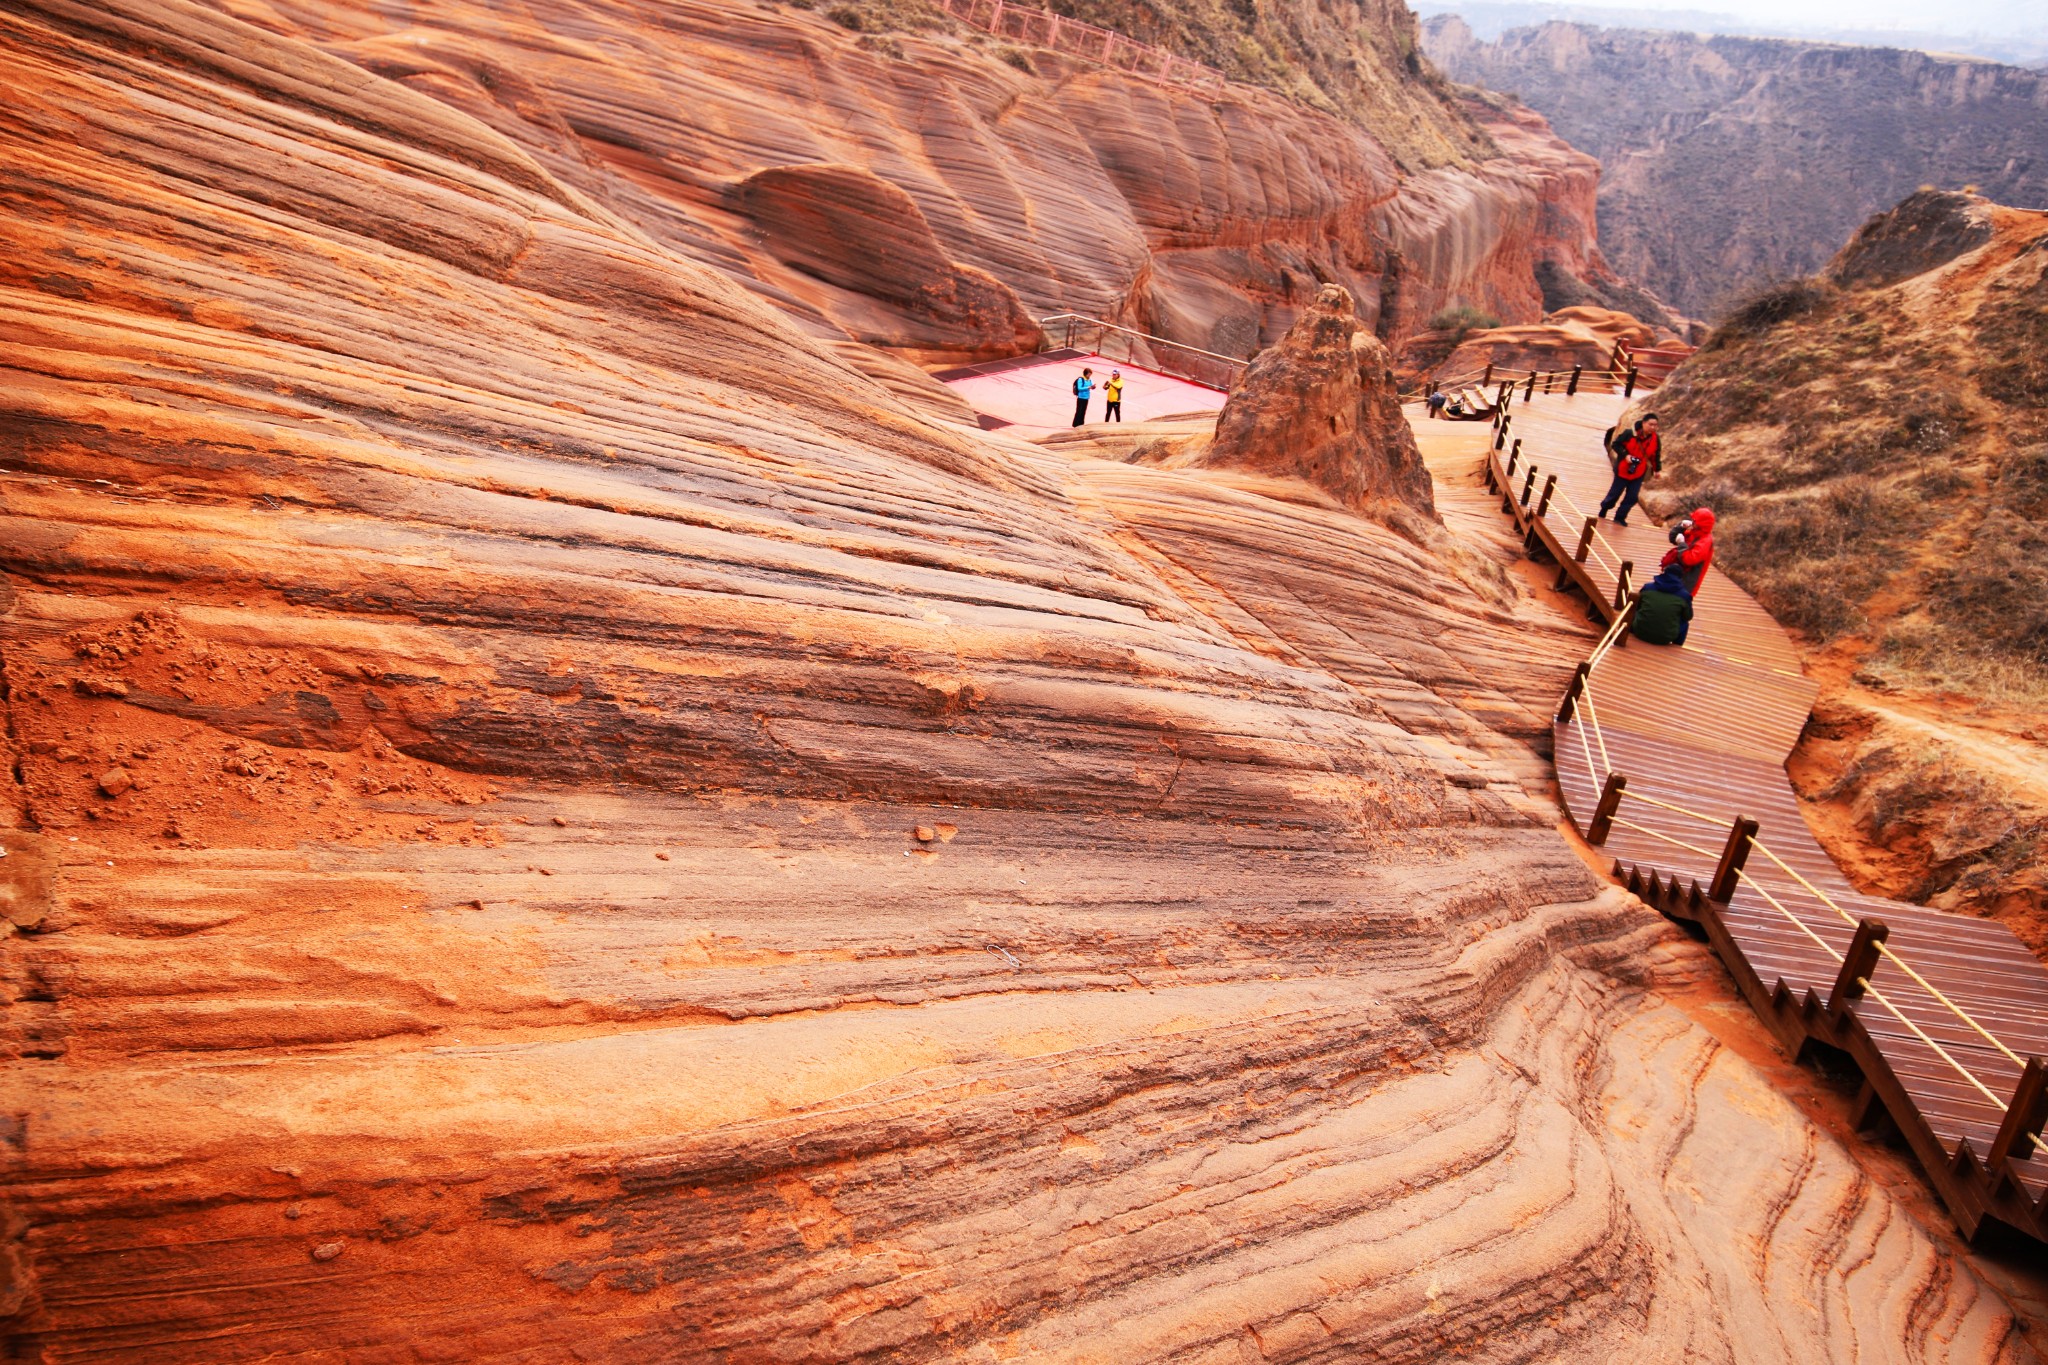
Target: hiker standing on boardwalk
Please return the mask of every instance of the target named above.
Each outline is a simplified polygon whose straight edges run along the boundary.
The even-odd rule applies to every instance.
[[[1073,425],[1078,428],[1087,421],[1087,410],[1094,385],[1092,368],[1084,367],[1081,376],[1073,381],[1073,391],[1077,400],[1077,405]]]
[[[1700,586],[1712,562],[1714,549],[1712,533],[1716,518],[1712,510],[1702,507],[1673,527],[1670,533],[1672,548],[1663,557],[1659,569],[1678,578],[1688,600],[1696,597]]]
[[[1430,419],[1441,419],[1448,400],[1447,395],[1433,385],[1426,399],[1427,414]]]
[[[1637,422],[1632,431],[1617,439],[1613,447],[1615,458],[1613,479],[1599,506],[1598,517],[1605,517],[1611,508],[1615,509],[1614,521],[1617,526],[1626,526],[1628,514],[1636,505],[1643,483],[1657,473],[1661,465],[1661,442],[1656,414],[1649,414]]]
[[[1104,383],[1105,407],[1105,422],[1113,420],[1121,423],[1121,399],[1124,383],[1119,370],[1113,369],[1110,378]]]

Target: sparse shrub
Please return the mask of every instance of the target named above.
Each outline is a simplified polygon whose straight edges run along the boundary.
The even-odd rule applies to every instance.
[[[1787,322],[1815,313],[1828,302],[1832,291],[1823,281],[1808,277],[1767,284],[1748,293],[1730,309],[1710,340],[1710,344],[1761,334]]]
[[[1994,495],[2000,504],[2025,517],[2040,519],[2048,518],[2048,444],[2038,444],[2012,452],[1998,469],[1994,482]]]
[[[1981,309],[1977,317],[1977,345],[1984,362],[1978,373],[1979,384],[1988,397],[2027,408],[2048,408],[2048,271],[2031,287]]]
[[[2048,527],[1994,507],[1977,527],[1968,553],[1952,564],[1928,573],[1930,609],[1935,621],[1967,633],[1984,648],[2048,668]]]
[[[869,18],[862,10],[851,5],[838,5],[826,11],[825,17],[840,26],[856,32],[865,32],[870,30]]]
[[[1022,49],[1011,46],[1001,48],[998,54],[1000,60],[1018,70],[1035,76],[1037,71],[1029,53]]]
[[[1458,342],[1474,331],[1489,330],[1503,325],[1498,316],[1470,304],[1460,304],[1440,311],[1428,320],[1426,328],[1431,331],[1452,333]]]
[[[1930,500],[1945,500],[1970,487],[1973,480],[1953,465],[1944,463],[1932,465],[1924,469],[1913,478],[1912,487],[1916,494]]]

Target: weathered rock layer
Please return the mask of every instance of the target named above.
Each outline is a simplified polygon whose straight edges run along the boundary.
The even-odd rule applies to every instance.
[[[1424,549],[1347,510],[1233,477],[1059,455],[922,415],[914,382],[808,335],[656,212],[654,139],[611,141],[638,179],[594,179],[523,84],[491,76],[487,119],[425,88],[496,68],[475,55],[397,80],[282,32],[307,16],[251,7],[264,29],[170,0],[86,6],[51,0],[0,13],[7,252],[0,255],[0,643],[5,705],[5,1303],[10,1352],[34,1360],[1270,1358],[2030,1359],[2010,1311],[1829,1140],[1658,993],[1701,960],[1640,906],[1596,887],[1532,794],[1549,707],[1586,635],[1570,618],[1473,597]],[[603,10],[566,9],[534,67],[601,50]],[[678,79],[775,82],[740,46],[703,50]],[[568,125],[633,122],[591,84]],[[912,194],[941,241],[960,226]],[[477,51],[507,39],[479,8]]]

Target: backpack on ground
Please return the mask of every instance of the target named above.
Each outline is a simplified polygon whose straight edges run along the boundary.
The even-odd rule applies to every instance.
[[[1631,628],[1636,637],[1647,643],[1661,645],[1677,644],[1682,628],[1692,615],[1693,602],[1682,594],[1667,592],[1646,587],[1638,594]]]

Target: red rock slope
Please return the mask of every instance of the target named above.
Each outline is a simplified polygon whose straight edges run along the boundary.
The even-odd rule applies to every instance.
[[[53,1361],[1312,1358],[1360,1356],[2030,1359],[2005,1306],[1753,1072],[1648,985],[1698,960],[1643,909],[1596,888],[1520,781],[1581,634],[1532,608],[1482,609],[1409,543],[1339,508],[1242,491],[1219,477],[1066,457],[932,423],[715,270],[687,259],[468,113],[315,48],[170,0],[86,8],[53,0],[0,13],[5,237],[0,263],[0,657],[5,669],[5,1188],[0,1295],[12,1355]]]
[[[1021,317],[1076,310],[1235,355],[1272,343],[1327,281],[1347,286],[1384,337],[1404,333],[1456,297],[1517,322],[1544,312],[1538,270],[1553,257],[1578,274],[1593,245],[1592,221],[1559,206],[1590,201],[1596,169],[1531,118],[1500,156],[1403,169],[1371,128],[1240,84],[1218,98],[1039,53],[1035,75],[999,61],[1000,46],[961,28],[864,37],[796,7],[672,0],[654,12],[628,0],[571,0],[514,9],[473,0],[432,0],[395,9],[297,0],[245,0],[235,12],[470,113],[530,151],[553,174],[679,253],[714,266],[824,334],[842,333],[935,358],[1006,354],[1017,348]],[[1444,107],[1437,121],[1463,126],[1468,112]],[[1441,98],[1416,81],[1416,101]]]

